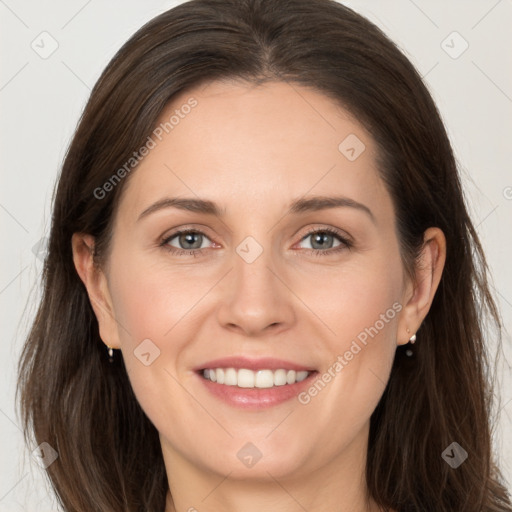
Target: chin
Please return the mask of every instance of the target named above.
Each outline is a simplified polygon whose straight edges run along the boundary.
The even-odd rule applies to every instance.
[[[249,441],[250,437],[241,439],[231,440],[229,447],[222,450],[217,450],[210,454],[209,460],[203,460],[200,464],[205,464],[208,470],[223,476],[229,475],[229,479],[249,480],[247,479],[264,480],[286,478],[292,478],[312,469],[304,465],[308,459],[303,441],[299,446],[275,441],[270,439],[265,439],[267,432],[258,439],[253,437],[254,441]]]

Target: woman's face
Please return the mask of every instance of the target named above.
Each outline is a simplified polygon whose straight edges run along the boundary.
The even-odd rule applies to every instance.
[[[386,386],[397,344],[406,343],[417,327],[405,308],[412,293],[401,262],[392,201],[376,170],[376,145],[365,129],[324,95],[297,85],[273,83],[260,86],[215,82],[177,96],[159,120],[164,124],[175,113],[172,124],[152,135],[154,144],[126,184],[116,216],[110,256],[104,273],[105,308],[113,313],[99,318],[103,341],[120,349],[138,402],[160,433],[166,465],[187,464],[234,478],[299,476],[347,459],[360,464],[365,450],[369,420]]]

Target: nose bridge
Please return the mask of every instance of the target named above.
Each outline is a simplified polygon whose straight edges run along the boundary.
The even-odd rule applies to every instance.
[[[256,238],[250,235],[240,242],[235,250],[236,254],[234,261],[234,288],[238,305],[244,304],[246,308],[254,308],[254,311],[261,310],[272,301],[272,297],[279,295],[279,291],[275,290],[276,286],[275,277],[270,270],[273,265],[273,259],[271,239],[268,235],[260,244]],[[261,240],[261,234],[258,238]]]
[[[225,325],[236,325],[248,334],[255,334],[271,325],[278,324],[289,324],[293,319],[293,313],[292,304],[289,297],[290,293],[280,280],[275,274],[273,250],[271,244],[271,236],[267,233],[258,237],[261,242],[251,235],[244,238],[236,247],[233,256],[233,268],[230,274],[230,282],[226,290],[227,297],[222,306],[219,320]]]
[[[243,292],[244,296],[250,296],[252,291],[255,294],[264,293],[269,293],[273,286],[270,280],[274,277],[272,272],[268,269],[272,267],[273,257],[270,237],[268,237],[261,243],[256,240],[253,236],[248,236],[235,248],[236,256],[234,259],[234,267],[235,289],[239,292]]]

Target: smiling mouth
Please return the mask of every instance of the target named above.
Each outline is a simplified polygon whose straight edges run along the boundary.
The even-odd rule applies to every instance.
[[[199,371],[200,375],[205,379],[212,382],[226,386],[231,386],[248,389],[253,388],[271,388],[292,385],[296,383],[301,382],[310,376],[314,372],[304,370],[300,371],[281,369],[273,370],[267,369],[263,369],[255,371],[243,368],[238,369],[232,368],[207,368]]]

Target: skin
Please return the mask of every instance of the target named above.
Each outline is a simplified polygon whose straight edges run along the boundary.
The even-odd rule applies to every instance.
[[[283,512],[379,511],[373,500],[366,503],[364,473],[370,417],[384,390],[397,346],[408,342],[428,313],[444,267],[446,248],[443,232],[433,226],[424,233],[425,244],[414,282],[406,277],[400,256],[392,200],[377,172],[375,143],[360,123],[322,94],[310,89],[278,82],[257,86],[233,82],[214,82],[178,95],[160,119],[164,120],[192,96],[199,104],[147,155],[130,177],[117,210],[109,259],[101,269],[92,262],[93,237],[77,232],[72,239],[76,270],[86,286],[105,344],[121,349],[131,383],[142,408],[159,431],[170,488],[165,511],[254,512],[268,509]],[[347,351],[360,332],[373,325],[395,302],[401,309],[306,406],[294,399],[268,409],[251,412],[230,406],[210,395],[192,369],[203,362],[230,355],[267,356],[290,360],[316,368],[322,375]],[[297,198],[337,193],[369,206],[376,220],[357,208],[343,207],[296,214],[288,213],[290,203]],[[171,208],[162,209],[137,220],[141,212],[160,199],[177,196],[210,199],[226,210],[223,217]],[[158,242],[185,226],[202,232],[203,255],[173,255]],[[320,250],[307,230],[331,227],[352,238],[354,246],[324,255],[311,254]],[[248,264],[235,250],[247,236],[253,237],[264,250],[256,260]],[[356,134],[367,148],[352,162],[337,147],[350,134]],[[147,338],[160,349],[160,355],[147,367],[134,354],[135,348]],[[244,466],[236,454],[249,441],[264,455],[251,469]],[[323,247],[331,251],[340,247],[340,240],[328,237]],[[177,236],[169,242],[175,249],[186,248]]]

